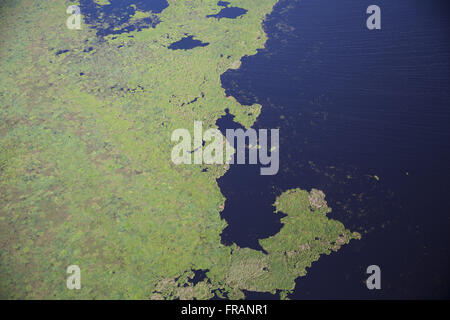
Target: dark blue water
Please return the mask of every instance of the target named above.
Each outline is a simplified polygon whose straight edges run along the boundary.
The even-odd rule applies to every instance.
[[[96,29],[98,36],[104,36],[112,34],[118,34],[155,27],[159,22],[157,14],[167,8],[169,4],[166,0],[109,0],[110,4],[106,5],[98,5],[92,0],[80,0],[79,5],[85,23]],[[151,12],[152,16],[138,20],[130,24],[130,20],[136,11]]]
[[[219,20],[222,18],[235,19],[247,13],[248,10],[242,8],[236,7],[231,7],[229,2],[220,1],[216,4],[219,6],[225,7],[217,14],[213,15],[208,15],[205,17],[210,18],[216,18]]]
[[[194,37],[192,36],[186,36],[180,40],[172,43],[173,44],[170,44],[168,48],[172,50],[189,50],[198,47],[204,47],[209,45],[209,43],[204,43],[200,40],[194,39]],[[194,102],[197,100],[193,101]]]
[[[382,11],[382,30],[369,31],[366,27],[366,8],[375,2],[362,0],[306,0],[301,2],[281,0],[264,25],[269,38],[265,49],[254,56],[244,58],[240,69],[227,71],[221,78],[226,92],[244,104],[260,103],[264,108],[254,128],[280,128],[280,172],[275,176],[260,176],[258,166],[234,165],[218,182],[227,200],[222,216],[230,225],[221,236],[224,243],[260,249],[257,240],[277,233],[282,226],[271,205],[277,195],[292,187],[323,189],[333,210],[329,217],[342,221],[349,229],[363,233],[362,241],[355,241],[329,256],[324,256],[308,270],[308,275],[297,280],[292,299],[311,298],[450,298],[450,235],[450,211],[446,202],[450,195],[449,170],[450,156],[449,37],[450,29],[447,17],[449,6],[445,1],[397,0],[376,0]],[[364,284],[366,267],[372,264],[380,265],[382,273],[382,291],[369,291]],[[226,117],[219,123],[222,129],[234,126],[231,117]]]

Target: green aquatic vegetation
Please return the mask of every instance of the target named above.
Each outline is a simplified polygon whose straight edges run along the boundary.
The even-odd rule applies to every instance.
[[[207,15],[218,12],[217,1],[169,1],[170,5],[159,16],[160,22],[156,27],[135,32],[99,37],[94,29],[84,25],[81,31],[66,29],[66,7],[75,2],[19,0],[1,3],[0,79],[0,298],[92,299],[210,298],[214,294],[243,299],[242,290],[267,291],[283,290],[283,298],[293,287],[295,278],[305,274],[305,269],[322,254],[326,254],[355,237],[339,223],[328,219],[326,203],[319,208],[310,205],[306,191],[289,191],[278,198],[277,208],[288,215],[282,220],[285,225],[278,235],[260,241],[268,254],[235,246],[228,247],[220,244],[220,235],[227,223],[219,217],[225,201],[215,180],[226,172],[228,165],[174,165],[170,158],[172,148],[171,133],[178,128],[191,129],[195,120],[203,121],[203,127],[216,128],[215,122],[228,109],[243,126],[250,127],[259,115],[261,105],[242,106],[233,98],[226,96],[220,82],[220,75],[230,68],[239,68],[241,56],[254,54],[267,40],[260,24],[277,0],[232,1],[232,5],[248,9],[247,13],[238,19],[207,19]],[[184,37],[185,32],[211,45],[190,50],[168,50],[168,45]],[[82,276],[82,290],[66,289],[66,270],[69,265],[79,265]],[[208,270],[207,279],[196,284],[189,282],[193,270]]]

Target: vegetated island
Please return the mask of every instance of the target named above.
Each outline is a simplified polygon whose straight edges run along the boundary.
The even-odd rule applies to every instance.
[[[227,224],[219,216],[225,202],[216,181],[229,167],[221,165],[174,165],[171,160],[171,133],[179,127],[191,130],[194,120],[202,120],[204,127],[216,127],[215,123],[228,109],[244,127],[250,127],[258,116],[261,105],[241,106],[234,98],[226,97],[219,76],[230,68],[239,68],[241,56],[254,54],[267,40],[260,23],[272,9],[277,0],[229,1],[248,12],[238,19],[211,19],[206,16],[217,14],[221,9],[216,0],[168,1],[169,6],[157,14],[142,12],[135,6],[133,23],[150,15],[154,18],[149,29],[142,20],[138,30],[116,34],[97,33],[95,23],[82,25],[81,31],[66,28],[66,7],[79,1],[2,1],[0,12],[3,27],[0,42],[0,236],[0,297],[34,299],[208,299],[216,296],[233,299],[244,298],[244,290],[278,293],[285,299],[294,288],[296,278],[305,274],[307,268],[323,254],[328,254],[360,235],[346,230],[342,224],[327,217],[329,209],[320,191],[289,190],[279,196],[275,204],[276,210],[287,214],[282,219],[284,226],[277,235],[259,241],[268,254],[253,250],[221,245],[220,234]],[[189,50],[169,50],[170,44],[182,39],[187,33],[210,45]],[[67,290],[67,268],[72,264],[81,268],[81,290]],[[201,281],[192,281],[200,269],[206,274]],[[97,9],[109,1],[96,1]]]

